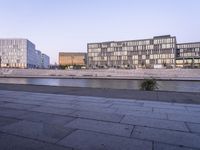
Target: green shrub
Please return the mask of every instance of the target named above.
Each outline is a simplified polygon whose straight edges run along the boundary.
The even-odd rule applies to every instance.
[[[157,89],[158,89],[157,85],[157,81],[154,79],[146,79],[142,81],[141,86],[141,90],[152,91],[156,90]]]

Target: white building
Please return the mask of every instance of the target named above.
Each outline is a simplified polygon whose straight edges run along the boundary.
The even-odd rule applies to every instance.
[[[21,68],[43,68],[43,59],[42,54],[41,52],[35,49],[35,45],[33,43],[26,39],[0,39],[0,66],[2,67]],[[49,58],[46,54],[46,56],[48,59],[45,59],[45,66],[44,68],[48,68],[49,64]]]

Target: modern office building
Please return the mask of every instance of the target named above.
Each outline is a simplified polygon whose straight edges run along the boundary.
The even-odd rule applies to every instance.
[[[169,35],[165,35],[167,36],[158,36],[151,39],[136,40],[115,42],[115,41],[110,42],[96,43],[89,43],[88,46],[88,67],[91,68],[105,68],[109,67],[118,68],[158,68],[162,66],[175,67],[176,45],[176,37],[172,37]]]
[[[72,66],[76,65],[85,66],[86,64],[86,53],[72,53],[64,52],[60,52],[59,55],[59,65],[62,66]]]
[[[200,42],[196,42],[198,43],[187,43],[177,44],[177,48],[176,65],[177,67],[186,68],[200,68]]]
[[[162,36],[156,36],[151,39],[134,40],[128,41],[116,41],[97,43],[90,43],[87,45],[88,59],[87,57],[88,64],[88,68],[167,68],[184,67],[188,67],[192,68],[195,67],[199,67],[200,61],[199,62],[200,55],[199,51],[200,47],[200,43],[195,43],[177,44],[176,37],[168,35]]]
[[[39,51],[35,49],[35,45],[33,43],[26,39],[0,39],[0,60],[1,67],[22,68],[42,68],[42,64],[44,61],[45,63],[45,68],[49,68],[46,66],[49,66],[49,58],[45,57],[45,61],[44,59],[42,63],[42,55],[43,54]]]
[[[41,58],[41,68],[45,68],[43,69],[48,68],[50,68],[50,62],[49,64],[50,60],[49,56],[47,56],[47,55],[42,53]]]

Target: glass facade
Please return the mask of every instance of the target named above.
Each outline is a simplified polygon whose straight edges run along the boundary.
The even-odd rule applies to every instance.
[[[9,67],[26,68],[27,66],[27,41],[23,39],[14,40],[0,39],[0,51],[1,63],[1,67]]]
[[[128,41],[121,41],[117,42],[113,41],[112,42],[94,43],[90,43],[87,45],[88,57],[88,67],[91,68],[153,68],[162,67],[162,66],[174,68],[175,67],[176,45],[176,37],[172,37],[169,35],[165,35],[167,36],[161,36],[155,37],[151,39],[138,40]]]
[[[41,54],[41,60],[40,58],[41,64],[41,68],[49,68],[50,66],[49,61],[50,63],[50,59],[49,56],[48,56],[45,54]]]
[[[42,60],[41,53],[41,52],[35,49],[35,45],[33,43],[26,39],[0,39],[0,65],[1,67],[18,68],[41,68],[42,64],[40,63],[42,63],[41,58]]]

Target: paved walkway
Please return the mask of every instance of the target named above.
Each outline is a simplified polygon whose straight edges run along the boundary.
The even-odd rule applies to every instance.
[[[8,91],[0,90],[0,149],[5,150],[73,150],[71,149],[78,150],[196,150],[200,149],[200,105],[190,104],[182,104],[162,102],[157,102],[137,100],[118,99],[82,96],[64,95],[24,92]]]

